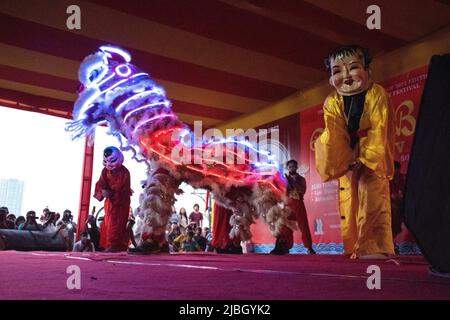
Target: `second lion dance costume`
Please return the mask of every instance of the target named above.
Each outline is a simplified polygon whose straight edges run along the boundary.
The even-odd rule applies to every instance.
[[[391,225],[391,213],[389,183],[394,171],[394,136],[395,124],[394,113],[387,92],[379,85],[371,82],[369,68],[371,59],[367,50],[358,46],[346,46],[330,55],[326,61],[327,69],[331,72],[330,83],[336,90],[327,97],[323,107],[325,124],[324,131],[315,143],[316,167],[323,181],[339,179],[339,209],[341,217],[341,230],[344,246],[344,253],[354,258],[382,258],[394,253]]]
[[[104,165],[100,178],[96,184],[94,196],[97,200],[101,201],[106,198],[104,206],[105,214],[101,229],[100,245],[106,251],[115,252],[127,250],[129,237],[127,231],[127,224],[130,206],[130,197],[132,192],[130,186],[130,174],[127,168],[122,165],[124,158],[120,150],[115,147],[107,147],[104,151],[103,165]]]

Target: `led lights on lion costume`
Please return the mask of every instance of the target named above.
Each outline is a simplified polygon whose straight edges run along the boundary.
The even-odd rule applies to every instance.
[[[97,52],[84,58],[79,70],[79,79],[82,85],[73,111],[74,121],[67,126],[67,130],[73,133],[74,138],[89,136],[101,122],[108,122],[110,133],[119,139],[121,151],[131,150],[136,161],[145,161],[149,167],[148,176],[143,193],[140,198],[139,212],[145,217],[145,229],[142,235],[142,243],[151,244],[155,247],[164,245],[164,235],[176,194],[181,183],[185,182],[196,188],[203,188],[211,191],[218,203],[233,210],[234,214],[231,236],[247,240],[251,238],[250,226],[258,216],[262,215],[274,236],[278,235],[282,226],[295,227],[287,219],[290,213],[282,204],[285,200],[286,183],[279,169],[279,161],[274,153],[263,150],[239,137],[218,138],[212,135],[205,141],[194,136],[188,126],[182,123],[172,111],[170,102],[166,98],[165,91],[151,80],[149,75],[130,63],[131,57],[129,53],[117,47],[109,46],[101,46]],[[236,152],[237,146],[250,152]],[[257,156],[253,158],[249,156],[251,152]]]

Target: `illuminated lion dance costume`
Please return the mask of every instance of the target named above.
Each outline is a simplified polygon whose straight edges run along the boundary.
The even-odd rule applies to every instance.
[[[273,235],[277,236],[283,226],[295,228],[287,218],[290,213],[288,208],[283,205],[286,192],[286,182],[279,170],[279,163],[273,153],[259,149],[248,141],[234,137],[226,139],[212,135],[205,141],[205,137],[194,137],[188,126],[182,123],[172,111],[170,102],[166,98],[165,91],[151,80],[149,75],[130,63],[131,57],[129,53],[120,48],[111,46],[101,46],[97,52],[86,57],[81,64],[78,75],[81,83],[78,99],[75,103],[73,113],[74,120],[65,129],[73,134],[73,138],[90,137],[97,125],[107,122],[112,135],[119,139],[121,151],[131,150],[136,161],[145,161],[149,167],[147,180],[143,192],[140,196],[140,205],[138,209],[144,217],[145,225],[142,240],[161,246],[165,243],[165,232],[179,186],[183,181],[196,188],[202,188],[210,191],[218,203],[232,210],[230,238],[239,237],[242,241],[251,239],[250,226],[258,216],[262,216],[269,227]],[[249,152],[235,152],[240,148]],[[256,155],[253,159],[249,154]]]

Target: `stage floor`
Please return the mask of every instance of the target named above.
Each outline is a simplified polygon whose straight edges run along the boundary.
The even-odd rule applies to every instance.
[[[300,299],[450,299],[450,279],[433,277],[428,274],[428,265],[422,257],[412,257],[400,256],[387,261],[354,261],[340,255],[299,255],[273,256],[265,254],[230,255],[207,253],[175,254],[161,254],[138,256],[98,253],[94,254],[0,251],[0,299],[82,299],[197,300],[225,300],[255,299],[259,300]],[[368,290],[367,285],[367,268],[371,265],[378,265],[381,271],[381,289]],[[79,266],[81,275],[81,289],[68,290],[67,285],[68,274],[66,269],[72,265]]]

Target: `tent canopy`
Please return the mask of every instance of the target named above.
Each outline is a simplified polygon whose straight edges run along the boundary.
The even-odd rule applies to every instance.
[[[0,104],[15,107],[69,117],[76,94],[78,65],[85,56],[106,43],[122,46],[132,53],[134,63],[149,73],[158,83],[166,88],[174,109],[183,121],[192,124],[194,120],[203,120],[205,128],[260,109],[327,78],[322,61],[332,49],[342,44],[357,43],[371,48],[375,56],[388,52],[442,29],[450,23],[450,7],[448,1],[436,0],[411,1],[407,0],[395,1],[381,0],[377,2],[381,10],[381,30],[369,30],[366,25],[368,6],[372,4],[370,0],[352,1],[314,0],[296,1],[246,0],[163,0],[141,1],[103,0],[76,1],[81,10],[81,30],[69,30],[65,22],[69,16],[66,12],[72,1],[30,0],[24,1],[2,0],[0,7]]]

